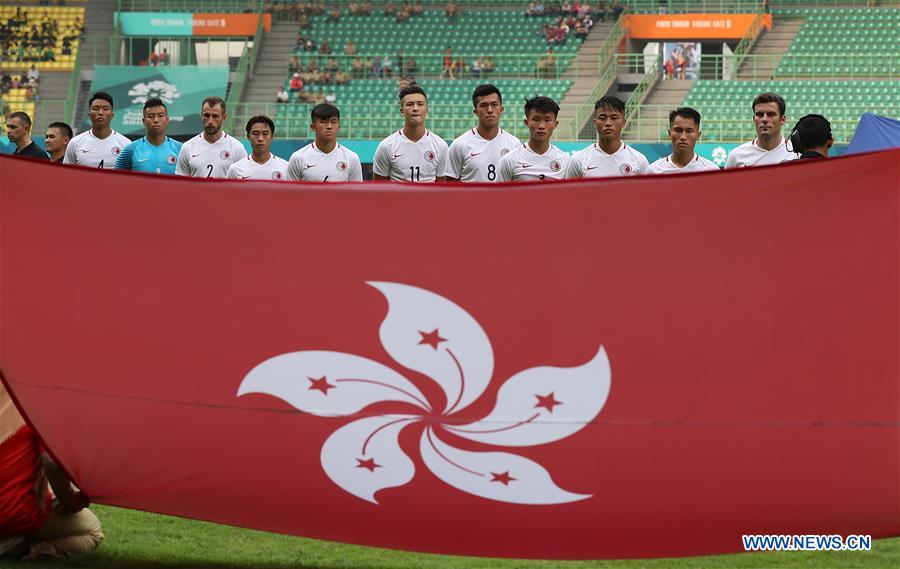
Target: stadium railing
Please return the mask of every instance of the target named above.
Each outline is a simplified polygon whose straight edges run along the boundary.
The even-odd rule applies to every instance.
[[[628,12],[626,9],[618,18],[611,29],[598,54],[598,78],[592,91],[583,103],[578,106],[573,119],[568,128],[571,139],[577,139],[582,128],[593,111],[594,102],[606,93],[612,85],[618,73],[618,65],[610,64],[618,46],[625,34],[624,19]]]
[[[515,54],[503,53],[476,55],[468,54],[455,56],[454,60],[463,60],[468,66],[462,74],[467,78],[474,78],[470,63],[477,58],[491,57],[495,69],[490,73],[481,73],[479,78],[496,78],[517,79],[540,78],[558,79],[564,77],[575,80],[578,76],[577,66],[573,65],[577,58],[577,53],[569,54],[554,54],[555,64],[552,68],[538,69],[538,61],[547,54],[539,52]],[[444,58],[443,54],[427,53],[403,52],[404,66],[412,57],[417,65],[417,70],[413,72],[406,69],[404,73],[420,78],[441,76]],[[310,59],[318,59],[320,72],[330,58],[334,58],[341,71],[353,74],[353,62],[357,56],[364,61],[377,58],[382,59],[385,54],[361,53],[356,55],[330,54],[326,55],[315,53],[310,55],[296,55],[303,65],[308,66]],[[392,74],[399,77],[400,71],[396,56],[390,55],[392,62]],[[369,66],[359,80],[373,76]],[[287,55],[285,69],[294,55]],[[289,80],[290,72],[286,72],[285,78]]]
[[[229,87],[226,99],[226,106],[233,109],[237,107],[242,99],[244,87],[255,66],[257,56],[261,43],[263,32],[263,21],[260,17],[253,40],[253,47],[246,46],[238,64],[234,77]],[[229,117],[228,128],[234,132],[234,118]]]
[[[179,51],[179,56],[186,59],[170,63],[170,65],[201,65],[222,64],[222,56],[209,50],[205,55],[198,54],[197,47],[206,44],[216,43],[221,46],[224,42],[224,47],[230,54],[232,47],[241,48],[241,55],[246,51],[252,39],[246,36],[175,37],[159,36],[112,36],[111,65],[146,65],[146,59],[152,51],[161,51],[157,46],[164,47],[168,44],[177,44],[182,47]],[[230,71],[236,71],[242,56],[226,57]]]
[[[736,80],[821,79],[883,79],[888,80],[900,78],[900,52],[880,54],[833,55],[829,54],[748,54],[740,57],[736,55],[706,54],[701,55],[697,76],[691,79]],[[652,72],[649,56],[642,53],[621,53],[615,55],[618,73],[648,74]],[[660,69],[663,62],[658,58],[653,60]],[[778,65],[789,59],[790,65]]]
[[[749,99],[746,101],[709,103],[695,106],[702,116],[701,127],[702,136],[700,142],[712,143],[717,142],[745,142],[756,137]],[[873,111],[872,105],[840,105],[845,115],[836,115],[828,110],[803,104],[793,105],[789,102],[790,115],[782,130],[786,137],[796,119],[808,113],[822,113],[828,118],[832,126],[832,133],[837,143],[848,143],[856,129],[863,113]],[[635,109],[629,121],[632,128],[638,127],[642,134],[640,142],[667,142],[668,114],[675,106],[669,105],[643,105]],[[894,116],[900,116],[900,103],[894,105]],[[648,136],[647,132],[652,130],[655,135]]]
[[[670,13],[755,13],[764,11],[765,4],[763,0],[627,0],[622,4],[627,6],[632,13],[643,14]]]
[[[751,50],[759,36],[762,30],[764,22],[763,14],[759,13],[753,21],[744,36],[736,47],[733,53],[735,57],[735,65],[739,67],[744,58]]]
[[[645,72],[641,80],[632,92],[625,104],[625,120],[628,121],[642,104],[649,94],[653,86],[659,81],[662,62],[662,54],[660,54],[649,64],[653,66]],[[643,65],[648,66],[646,55],[642,54],[643,58]]]

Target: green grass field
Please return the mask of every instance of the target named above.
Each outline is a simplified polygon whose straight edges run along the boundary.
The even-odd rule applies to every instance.
[[[161,568],[196,569],[237,569],[241,568],[284,569],[299,567],[332,568],[426,568],[470,569],[478,568],[522,569],[559,567],[573,569],[661,568],[665,567],[688,568],[730,569],[766,567],[789,568],[900,568],[900,538],[876,540],[870,552],[783,552],[742,554],[689,558],[628,561],[550,562],[487,559],[416,554],[303,539],[103,506],[93,506],[103,524],[106,539],[103,545],[92,553],[73,558],[30,561],[0,561],[0,568],[89,568],[140,569]]]

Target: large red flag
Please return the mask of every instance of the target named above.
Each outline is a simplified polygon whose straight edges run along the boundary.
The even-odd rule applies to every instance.
[[[741,550],[742,533],[900,535],[900,388],[898,384],[899,150],[875,154],[721,173],[513,186],[419,187],[384,184],[330,186],[191,180],[58,167],[9,158],[0,160],[0,369],[30,422],[77,483],[97,502],[318,538],[430,552],[547,559],[688,555]]]

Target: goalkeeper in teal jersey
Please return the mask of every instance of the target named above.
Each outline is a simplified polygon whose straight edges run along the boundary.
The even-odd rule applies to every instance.
[[[116,159],[115,168],[118,169],[174,175],[178,156],[182,143],[169,138],[165,133],[168,123],[167,108],[163,101],[158,98],[151,98],[146,101],[143,108],[143,123],[147,132],[146,136],[133,142],[124,148]]]

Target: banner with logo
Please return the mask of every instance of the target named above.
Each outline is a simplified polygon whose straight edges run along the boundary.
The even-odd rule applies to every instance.
[[[630,14],[625,16],[624,27],[628,29],[628,35],[634,39],[690,40],[713,39],[741,39],[748,31],[758,14]],[[763,14],[763,27],[770,30],[772,23],[772,15]]]
[[[96,65],[91,92],[104,91],[113,96],[115,116],[111,124],[113,129],[126,135],[143,136],[146,131],[142,124],[143,105],[149,98],[158,97],[166,103],[169,116],[168,135],[195,134],[203,130],[199,114],[202,101],[209,96],[226,97],[229,70],[227,66],[191,66],[157,67],[113,66]],[[90,118],[86,116],[81,131],[91,128]]]
[[[396,183],[316,184],[188,179],[65,167],[0,156],[0,368],[5,382],[52,453],[95,502],[318,538],[410,550],[468,555],[558,559],[678,556],[740,551],[742,534],[900,535],[898,295],[900,149],[873,154],[712,173],[516,185],[424,186]]]
[[[256,34],[260,18],[259,14],[235,13],[151,12],[116,12],[114,18],[124,36],[252,36]],[[264,31],[268,32],[271,28],[271,14],[262,14]]]

